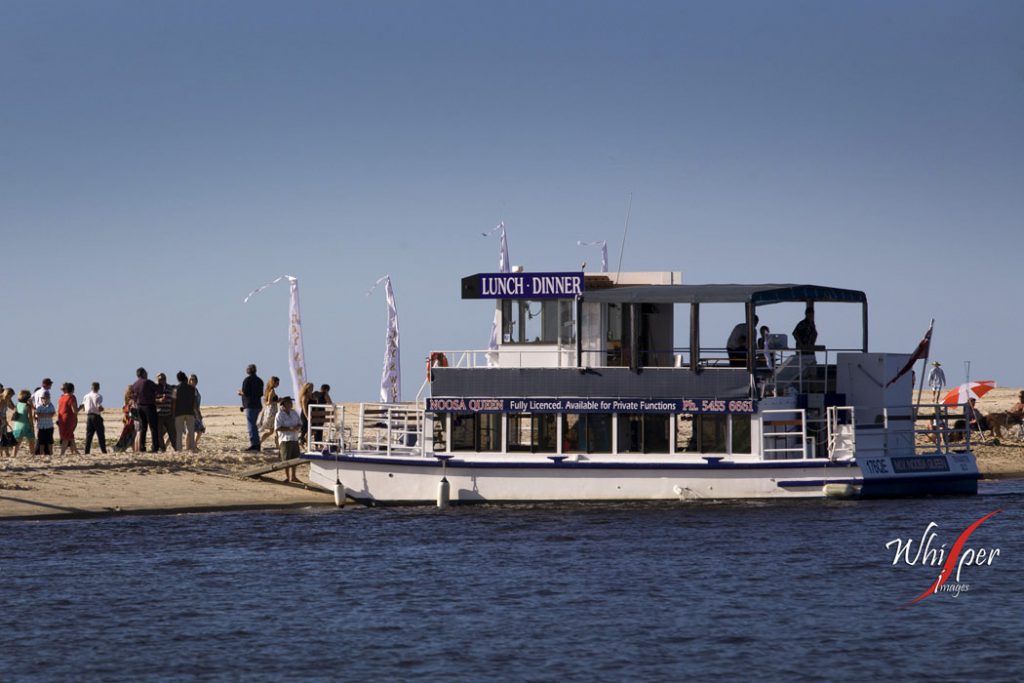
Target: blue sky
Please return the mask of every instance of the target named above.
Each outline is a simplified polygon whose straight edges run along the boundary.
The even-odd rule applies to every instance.
[[[140,364],[154,370],[198,372],[207,402],[232,402],[246,362],[285,378],[287,287],[279,286],[242,306],[246,292],[283,273],[300,277],[310,379],[333,384],[338,400],[373,399],[379,383],[386,318],[383,292],[363,296],[379,275],[392,274],[400,317],[406,399],[416,394],[429,350],[484,347],[493,313],[487,303],[458,300],[458,278],[497,267],[497,240],[479,236],[504,219],[513,261],[532,270],[570,270],[599,256],[576,247],[576,240],[608,239],[616,263],[628,194],[634,195],[623,270],[682,270],[686,282],[810,282],[866,290],[871,304],[872,350],[910,352],[935,316],[933,355],[944,362],[951,381],[963,380],[963,360],[972,360],[971,376],[1024,386],[1019,355],[1024,145],[1024,4],[1016,2],[665,2],[1,2],[0,7],[0,252],[8,286],[2,309],[7,338],[0,383],[32,388],[44,374],[82,386],[97,378],[116,396]],[[778,319],[772,328],[788,332],[795,320]]]

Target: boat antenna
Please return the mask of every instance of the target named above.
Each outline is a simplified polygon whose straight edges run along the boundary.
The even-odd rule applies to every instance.
[[[615,284],[618,284],[620,274],[625,243],[628,231],[629,221],[631,210],[632,192],[630,192],[628,198],[627,210],[623,235],[618,262]]]

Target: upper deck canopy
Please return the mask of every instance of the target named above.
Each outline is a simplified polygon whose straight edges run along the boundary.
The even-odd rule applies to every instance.
[[[605,303],[748,303],[758,305],[791,302],[805,302],[810,301],[823,302],[866,303],[866,294],[861,291],[805,284],[707,284],[703,285],[661,285],[617,287],[583,292],[581,299],[586,302]]]

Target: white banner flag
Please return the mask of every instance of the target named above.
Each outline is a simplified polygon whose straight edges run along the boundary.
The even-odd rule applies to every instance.
[[[504,273],[510,272],[507,238],[504,221],[488,232],[482,233],[485,237],[496,231],[500,231],[499,272]],[[500,324],[500,312],[496,310],[493,322],[492,329],[488,345],[487,362],[488,366],[493,366],[497,365],[497,351],[499,342]]]
[[[288,279],[290,286],[290,298],[288,338],[289,342],[288,357],[289,368],[293,385],[294,399],[298,402],[302,387],[306,382],[306,366],[304,358],[304,350],[297,278],[285,275],[278,278],[250,292],[245,298],[243,303],[247,303],[249,299],[282,280]]]
[[[596,246],[601,247],[602,253],[601,272],[608,272],[608,263],[607,240],[601,240],[588,242],[578,240],[577,245],[581,247]]]
[[[390,275],[385,275],[377,281],[367,294],[368,296],[382,282],[384,282],[388,315],[387,320],[386,343],[380,390],[380,401],[386,403],[396,403],[401,401],[400,338],[397,311]]]

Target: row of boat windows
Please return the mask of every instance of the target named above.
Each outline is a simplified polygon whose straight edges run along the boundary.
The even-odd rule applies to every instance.
[[[692,415],[587,413],[583,414],[464,414],[438,415],[434,422],[434,451],[441,452],[452,452],[611,453],[751,453],[751,417],[747,415]],[[503,419],[507,423],[503,445]],[[671,437],[673,429],[675,433],[674,448]]]

